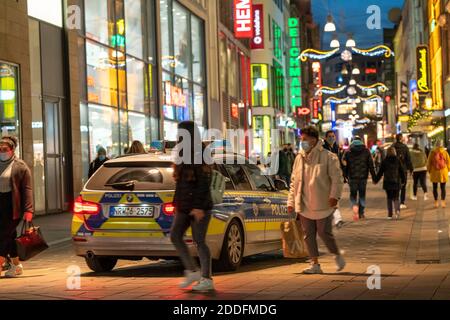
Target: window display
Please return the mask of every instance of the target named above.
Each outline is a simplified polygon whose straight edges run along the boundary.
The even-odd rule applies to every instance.
[[[2,135],[10,135],[19,136],[19,93],[18,89],[19,83],[19,70],[17,66],[8,63],[0,62],[0,127]]]

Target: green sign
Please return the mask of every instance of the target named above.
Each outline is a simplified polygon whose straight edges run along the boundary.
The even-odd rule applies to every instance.
[[[282,31],[280,27],[274,22],[273,23],[274,45],[274,56],[281,62],[283,57],[282,38]]]
[[[290,101],[291,107],[295,113],[295,109],[302,106],[302,98],[301,75],[301,66],[299,58],[298,58],[301,52],[300,47],[300,24],[298,18],[290,18],[288,21],[289,53],[289,69],[290,95]]]

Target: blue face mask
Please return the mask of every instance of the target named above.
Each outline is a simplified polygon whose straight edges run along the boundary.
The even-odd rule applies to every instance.
[[[5,162],[10,160],[12,158],[13,154],[12,152],[2,152],[4,153],[0,153],[0,161],[1,161]]]
[[[308,141],[302,141],[301,144],[302,149],[306,152],[309,152],[311,149],[311,147]]]
[[[104,155],[100,155],[99,158],[100,161],[105,161],[106,160],[106,156]]]

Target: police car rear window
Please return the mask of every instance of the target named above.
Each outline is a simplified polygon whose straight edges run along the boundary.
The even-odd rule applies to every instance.
[[[134,181],[135,189],[140,191],[149,190],[175,190],[175,182],[173,178],[173,174],[172,163],[168,162],[117,162],[115,163],[107,163],[96,172],[86,185],[86,189],[91,190],[115,190],[112,185]]]

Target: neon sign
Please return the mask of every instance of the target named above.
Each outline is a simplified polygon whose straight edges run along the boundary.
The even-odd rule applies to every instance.
[[[428,47],[425,45],[419,45],[416,50],[417,66],[417,84],[419,93],[427,93],[430,91],[429,86],[429,70],[428,66],[429,56]]]
[[[251,44],[251,49],[264,49],[264,16],[263,5],[261,4],[257,4],[253,5],[253,19],[254,35]]]
[[[235,0],[234,2],[235,26],[234,24],[236,38],[253,38],[253,27],[252,8],[252,4],[251,0]]]
[[[289,58],[289,68],[290,88],[290,100],[291,108],[294,110],[302,106],[302,98],[301,75],[301,67],[300,62],[298,58],[300,54],[300,27],[298,18],[290,18],[288,21],[288,25],[289,29],[288,36],[290,41]]]

